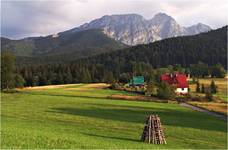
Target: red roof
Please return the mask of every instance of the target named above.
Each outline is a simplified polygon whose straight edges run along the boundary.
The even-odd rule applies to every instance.
[[[178,73],[174,74],[165,74],[161,75],[161,80],[166,82],[171,85],[174,85],[178,88],[188,88],[187,76],[185,74],[181,74]]]

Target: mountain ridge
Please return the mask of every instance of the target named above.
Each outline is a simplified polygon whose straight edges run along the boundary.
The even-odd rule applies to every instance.
[[[58,55],[69,55],[69,57],[75,56],[73,57],[78,58],[85,57],[105,52],[109,52],[114,50],[119,49],[126,47],[126,45],[122,44],[122,43],[108,37],[100,30],[98,29],[91,29],[89,30],[82,31],[74,34],[64,35],[65,36],[59,35],[58,37],[54,37],[51,35],[45,37],[25,38],[27,39],[17,40],[10,40],[5,38],[1,38],[1,41],[3,41],[2,46],[2,51],[9,51],[13,52],[16,56],[25,56],[29,57],[40,56],[42,57]]]
[[[95,64],[104,64],[108,68],[115,68],[116,65],[120,63],[123,68],[129,67],[132,61],[137,62],[142,62],[151,64],[155,68],[159,67],[163,67],[169,65],[180,64],[184,66],[187,66],[201,62],[211,65],[218,63],[222,64],[225,68],[227,65],[227,26],[204,33],[194,35],[175,37],[165,39],[151,43],[147,44],[143,44],[125,48],[116,50],[108,53],[103,53],[96,55],[70,61],[71,64],[84,63],[90,62],[90,65]],[[58,58],[54,57],[48,57],[48,59],[44,57],[29,58],[21,57],[18,59],[18,63],[23,66],[27,64],[40,64],[65,63],[69,62],[65,60],[65,57]]]
[[[201,23],[187,27],[183,27],[178,24],[175,19],[170,16],[164,13],[157,13],[154,17],[150,19],[145,19],[143,16],[136,14],[106,15],[100,18],[93,20],[78,27],[65,31],[42,37],[30,37],[18,40],[12,40],[5,38],[1,38],[2,44],[2,51],[6,50],[11,51],[18,56],[46,56],[59,54],[74,53],[75,58],[85,57],[98,54],[103,52],[107,52],[123,48],[127,46],[132,46],[140,44],[147,44],[156,41],[164,39],[178,36],[182,36],[198,34],[200,32],[206,32],[210,30],[210,27]],[[86,33],[81,36],[79,36],[81,33]],[[91,32],[95,30],[100,32]],[[95,42],[97,39],[97,43]]]
[[[122,42],[128,45],[147,44],[159,40],[171,37],[181,36],[188,35],[192,35],[211,30],[210,26],[200,23],[195,24],[188,27],[184,27],[178,24],[175,19],[168,15],[164,13],[156,13],[153,18],[147,20],[143,16],[136,14],[130,14],[110,15],[106,15],[100,18],[93,20],[88,23],[82,24],[81,26],[59,33],[62,34],[67,34],[76,32],[89,29],[102,29],[105,34],[114,39]]]
[[[189,66],[192,64],[196,64],[202,62],[208,65],[221,64],[227,69],[227,31],[228,25],[224,26],[224,27],[204,33],[201,33],[196,35],[192,35],[180,37],[174,37],[165,39],[151,43],[147,44],[143,44],[134,46],[110,53],[106,54],[101,54],[97,56],[81,59],[83,60],[76,60],[75,63],[79,62],[83,63],[83,61],[88,62],[92,64],[116,64],[120,63],[121,64],[125,64],[122,68],[126,68],[130,67],[132,61],[135,62],[140,62],[147,63],[151,65],[156,68],[162,67],[170,65],[180,64],[183,66]],[[110,68],[108,65],[105,67]]]

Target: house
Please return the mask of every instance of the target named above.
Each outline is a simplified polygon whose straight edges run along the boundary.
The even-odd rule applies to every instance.
[[[132,86],[143,86],[145,81],[144,82],[144,77],[142,76],[134,76],[130,81],[129,85]]]
[[[174,91],[178,94],[187,94],[188,92],[188,88],[189,88],[188,84],[187,77],[185,74],[175,73],[173,74],[165,74],[161,75],[161,81],[163,81],[169,84],[170,85],[174,85],[176,87],[176,91]]]

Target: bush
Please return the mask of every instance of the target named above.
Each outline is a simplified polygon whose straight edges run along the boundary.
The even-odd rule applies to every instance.
[[[175,93],[175,89],[174,87],[169,85],[168,83],[164,82],[162,82],[159,86],[157,92],[157,96],[162,99],[174,99],[176,95]]]
[[[120,87],[118,83],[112,83],[110,88],[113,89],[118,89]]]
[[[209,88],[208,87],[205,91],[205,98],[209,101],[213,101],[213,96],[211,92],[211,89]]]
[[[156,94],[156,87],[154,83],[150,81],[147,85],[146,91],[146,95],[147,95],[151,96]]]

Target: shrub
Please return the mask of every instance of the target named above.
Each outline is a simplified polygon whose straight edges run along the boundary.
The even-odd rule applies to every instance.
[[[212,80],[210,85],[211,93],[215,94],[216,92],[217,94],[217,86],[215,84],[214,80]]]
[[[119,84],[117,83],[112,83],[110,88],[113,89],[118,89],[119,88]]]
[[[211,89],[209,88],[208,87],[205,91],[205,98],[209,101],[213,101],[213,96],[211,92]]]
[[[146,91],[146,95],[150,95],[151,96],[156,94],[156,87],[154,83],[150,81],[147,85]]]
[[[162,82],[159,86],[157,92],[157,96],[162,99],[174,99],[176,95],[175,93],[175,89],[174,87],[169,85],[168,83],[164,82]]]

